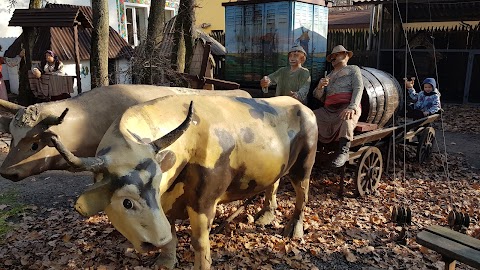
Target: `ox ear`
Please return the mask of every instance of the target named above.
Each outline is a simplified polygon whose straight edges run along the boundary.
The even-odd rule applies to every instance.
[[[10,133],[9,127],[11,122],[13,118],[14,117],[0,116],[0,132],[9,133]]]
[[[165,151],[161,151],[156,154],[155,159],[158,163],[160,166],[162,172],[166,172],[167,171],[173,167],[176,161],[176,157],[173,151],[167,150],[163,150]]]
[[[111,190],[111,180],[105,180],[96,183],[86,190],[77,200],[75,206],[75,210],[84,216],[88,217],[96,214],[99,212],[104,210],[110,202],[110,200],[113,194]]]

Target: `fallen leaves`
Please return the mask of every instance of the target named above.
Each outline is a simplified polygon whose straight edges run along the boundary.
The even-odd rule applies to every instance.
[[[443,119],[443,123],[445,131],[468,133],[480,134],[480,126],[478,125],[478,121],[480,114],[480,107],[476,105],[460,104],[442,104],[443,109],[444,111],[442,115]],[[435,124],[440,127],[441,121],[439,121]]]

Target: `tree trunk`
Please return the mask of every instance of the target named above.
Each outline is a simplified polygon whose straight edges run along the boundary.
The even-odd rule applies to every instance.
[[[149,18],[148,19],[148,27],[145,48],[145,55],[150,58],[149,62],[151,65],[154,60],[152,59],[155,55],[154,51],[157,45],[161,42],[163,34],[163,30],[165,22],[165,0],[151,1]],[[146,76],[145,81],[150,84],[153,84],[152,73],[151,67],[147,67],[145,71]]]
[[[37,30],[32,27],[23,27],[23,36],[22,45],[25,50],[25,54],[24,61],[21,61],[19,68],[19,90],[18,103],[22,105],[26,106],[30,105],[34,103],[34,96],[30,88],[28,77],[28,72],[32,67],[32,59],[33,49],[35,42],[37,34]],[[37,9],[42,7],[42,0],[30,0],[29,5],[29,9]]]
[[[177,17],[174,28],[174,45],[172,49],[172,55],[171,59],[172,67],[177,69],[177,71],[182,72],[189,69],[190,62],[193,55],[194,47],[193,30],[193,26],[195,22],[195,16],[194,12],[195,0],[181,0]],[[184,52],[182,52],[182,46],[180,45],[184,45]],[[178,62],[184,59],[184,63]],[[182,66],[184,64],[184,68],[180,69]],[[184,44],[181,43],[183,38]]]
[[[91,48],[90,58],[91,76],[91,85],[92,89],[97,87],[109,85],[108,72],[108,56],[109,34],[108,0],[92,0],[93,20],[93,24]]]
[[[195,32],[194,34],[195,12],[195,0],[181,0],[185,2],[185,7],[187,16],[184,17],[183,21],[183,31],[185,46],[185,70],[189,70],[189,68],[194,51],[194,38]]]

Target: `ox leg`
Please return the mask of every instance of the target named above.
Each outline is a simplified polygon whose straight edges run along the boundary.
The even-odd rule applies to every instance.
[[[192,238],[191,242],[195,252],[194,270],[203,270],[210,269],[212,263],[210,249],[209,235],[215,214],[216,205],[215,204],[210,207],[206,208],[202,208],[202,213],[195,212],[192,207],[187,207],[188,215],[189,215],[192,232]]]
[[[310,154],[306,155],[305,159],[299,159],[294,165],[290,171],[290,179],[293,186],[296,194],[296,198],[295,209],[288,224],[285,226],[283,234],[288,237],[300,238],[303,237],[303,228],[304,210],[306,205],[308,201],[308,196],[309,186],[311,171],[312,166],[315,159],[315,152],[311,151]]]
[[[278,180],[265,191],[265,200],[263,208],[257,213],[255,219],[255,223],[258,225],[266,225],[271,224],[275,218],[275,211],[277,207],[277,203],[276,196],[280,180],[279,178]]]
[[[176,250],[178,242],[176,232],[175,226],[174,222],[171,226],[172,239],[168,244],[163,247],[162,248],[161,252],[158,256],[156,260],[155,265],[165,267],[169,269],[174,269],[174,268],[177,263]]]
[[[289,221],[284,230],[283,235],[289,237],[299,238],[303,237],[303,227],[304,211],[308,198],[309,182],[309,178],[303,179],[300,181],[295,181],[292,177],[292,181],[291,181],[296,193],[296,198],[295,209]]]

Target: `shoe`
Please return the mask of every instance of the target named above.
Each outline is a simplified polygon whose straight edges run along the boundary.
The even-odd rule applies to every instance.
[[[337,157],[332,161],[332,166],[336,168],[339,168],[343,166],[349,159],[349,152],[350,146],[351,144],[349,140],[345,138],[340,138],[339,143],[339,148]]]

